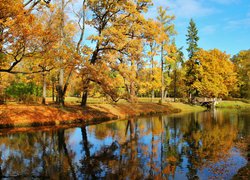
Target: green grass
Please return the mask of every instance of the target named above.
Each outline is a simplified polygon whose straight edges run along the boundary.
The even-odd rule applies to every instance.
[[[202,111],[206,110],[206,108],[201,106],[192,105],[176,102],[171,102],[170,104],[175,108],[180,109],[181,111],[181,113],[193,112],[198,111]]]
[[[206,109],[206,108],[199,106],[191,105],[178,102],[166,102],[170,104],[175,108],[180,109],[184,112],[202,111]],[[109,102],[104,98],[93,98],[91,97],[87,99],[87,104],[109,104]],[[73,105],[79,105],[81,102],[81,98],[73,97],[66,97],[65,100],[65,102]],[[139,98],[137,99],[139,103],[159,103],[160,99],[161,98],[154,98],[153,100],[150,98]],[[119,100],[118,104],[124,104],[129,103],[125,100]],[[52,98],[47,98],[47,102],[51,102],[52,100]]]
[[[216,103],[216,108],[250,108],[250,104],[248,103],[247,103],[240,101],[221,101],[220,103],[219,101],[217,105]]]
[[[102,104],[111,103],[106,100],[107,99],[100,97],[102,98],[97,98],[89,97],[87,100],[87,104],[100,104],[100,103]],[[73,104],[80,104],[81,102],[81,98],[75,97],[66,97],[65,100],[66,103]],[[151,103],[149,102],[158,103],[160,99],[161,98],[155,98],[154,97],[153,102],[151,98],[139,98],[137,99],[139,103]],[[122,99],[118,101],[118,104],[123,103],[121,104],[125,103],[129,103],[126,100]],[[52,97],[49,97],[47,98],[46,99],[47,102],[52,102]]]
[[[77,97],[66,97],[65,100],[65,102],[70,104],[75,105],[80,104],[82,99]],[[87,103],[90,104],[105,103],[105,99],[101,98],[88,98]],[[47,98],[46,99],[47,102],[52,102],[52,97],[49,97]]]

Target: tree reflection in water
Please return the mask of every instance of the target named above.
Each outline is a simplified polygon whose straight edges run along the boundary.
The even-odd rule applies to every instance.
[[[79,128],[64,129],[44,131],[4,134],[0,136],[0,177],[7,178],[38,178],[61,179],[96,179],[100,178],[107,179],[176,179],[180,178],[189,179],[196,179],[208,176],[212,177],[227,178],[232,175],[247,162],[239,153],[232,153],[232,148],[237,139],[249,136],[249,114],[238,112],[220,112],[212,112],[193,113],[184,115],[164,116],[134,119],[130,119],[126,121],[118,121],[89,126],[83,126]],[[230,159],[235,161],[230,170],[234,173],[218,172],[218,163],[226,162]]]

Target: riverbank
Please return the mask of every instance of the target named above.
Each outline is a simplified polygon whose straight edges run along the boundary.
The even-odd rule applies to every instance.
[[[237,101],[221,101],[216,104],[216,108],[250,108],[250,103],[239,101],[235,100]]]
[[[31,126],[31,127],[53,125],[82,124],[91,124],[98,123],[109,120],[120,119],[124,119],[128,117],[132,117],[142,115],[147,115],[163,113],[166,114],[198,110],[200,111],[205,109],[198,106],[193,106],[180,103],[165,103],[161,105],[157,103],[139,103],[135,104],[123,103],[121,104],[94,104],[88,105],[85,109],[75,105],[69,105],[63,108],[58,107],[54,105],[49,105],[45,106],[41,105],[28,105],[18,104],[0,105],[0,128],[24,127]]]

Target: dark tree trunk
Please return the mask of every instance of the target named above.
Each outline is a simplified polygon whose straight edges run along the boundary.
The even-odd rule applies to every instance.
[[[86,126],[84,126],[81,128],[82,138],[83,148],[86,154],[86,157],[89,158],[90,158],[90,153],[88,141],[87,135]]]
[[[70,167],[71,173],[72,171],[72,176],[74,180],[77,179],[74,167],[72,161],[71,157],[70,156],[69,152],[67,148],[67,146],[65,142],[65,131],[64,129],[60,129],[58,132],[58,140],[59,152],[61,152],[63,150],[66,157],[68,161],[68,163]]]
[[[55,102],[55,84],[52,80],[52,101]]]
[[[44,104],[45,106],[46,102],[46,77],[44,73],[43,76],[43,91],[42,100],[42,104]]]
[[[59,85],[58,88],[59,86],[58,91],[58,103],[60,106],[64,106],[64,98],[62,86]]]
[[[88,80],[86,80],[83,86],[83,92],[81,104],[82,107],[86,107],[87,103],[88,93],[88,89],[90,81]]]
[[[86,77],[86,81],[84,83],[83,88],[83,92],[81,104],[82,107],[86,107],[87,103],[88,93],[88,89],[90,81],[88,78],[89,77]],[[99,42],[97,42],[95,51],[94,51],[91,60],[90,58],[90,62],[93,66],[95,64],[98,56],[99,50],[100,52],[99,46]]]
[[[81,104],[82,107],[86,107],[87,103],[88,93],[88,89],[85,89],[83,92]]]
[[[174,71],[174,103],[176,100],[177,86],[177,77],[176,68]]]
[[[1,166],[0,164],[0,178],[3,177]]]

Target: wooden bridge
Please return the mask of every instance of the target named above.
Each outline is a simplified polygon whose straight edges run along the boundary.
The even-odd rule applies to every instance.
[[[222,101],[222,99],[220,98],[214,98],[200,97],[196,97],[194,98],[193,98],[191,102],[192,104],[204,106],[210,109],[210,108],[214,108],[216,104],[220,101]],[[183,98],[171,98],[169,97],[164,99],[166,100],[164,101],[169,102],[175,102],[175,100],[178,102],[186,102],[189,100],[186,98],[187,99]]]
[[[214,108],[216,106],[217,102],[222,101],[222,99],[220,98],[211,98],[201,97],[203,98],[199,97],[195,97],[193,101],[193,103],[199,105],[204,106],[208,108]]]

